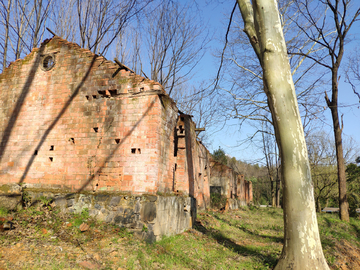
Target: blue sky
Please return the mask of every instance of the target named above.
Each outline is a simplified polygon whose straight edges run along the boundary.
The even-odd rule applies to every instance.
[[[211,79],[216,73],[219,66],[218,59],[214,59],[212,53],[216,50],[222,49],[224,38],[225,40],[226,29],[231,11],[233,7],[234,3],[228,1],[221,3],[214,1],[205,1],[198,4],[203,9],[204,23],[208,23],[214,37],[209,45],[210,49],[201,61],[196,78],[201,79]],[[261,161],[262,155],[260,143],[238,145],[248,136],[254,133],[254,129],[249,125],[243,125],[240,131],[236,120],[228,122],[226,126],[220,131],[213,135],[210,141],[209,150],[212,151],[220,147],[224,149],[226,153],[237,158],[239,160],[256,163]],[[360,147],[360,105],[359,100],[352,90],[349,84],[345,82],[345,76],[343,73],[339,82],[339,115],[343,114],[344,127],[343,132],[345,141],[349,135],[355,142],[355,147]],[[351,43],[347,45],[345,55],[342,63],[343,71],[347,63],[348,58],[359,48],[359,40],[356,40],[356,35],[360,30],[359,21],[352,29],[350,33],[352,39],[355,39]],[[328,108],[324,111],[325,121],[319,122],[320,128],[333,137],[331,114]],[[330,85],[325,87],[328,91],[329,95],[331,89]],[[238,7],[235,12],[239,12]],[[322,99],[324,103],[324,107],[326,102]]]

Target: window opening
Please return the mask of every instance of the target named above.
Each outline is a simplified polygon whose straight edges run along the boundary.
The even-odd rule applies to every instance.
[[[112,97],[116,96],[117,92],[117,90],[109,90],[109,92]]]
[[[42,65],[41,66],[44,71],[47,71],[52,69],[55,65],[55,59],[54,55],[50,54],[45,56],[44,57],[42,61]]]

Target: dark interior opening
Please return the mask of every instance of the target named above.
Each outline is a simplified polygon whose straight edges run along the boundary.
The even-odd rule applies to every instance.
[[[117,92],[117,90],[109,90],[109,92],[112,97],[116,96]]]

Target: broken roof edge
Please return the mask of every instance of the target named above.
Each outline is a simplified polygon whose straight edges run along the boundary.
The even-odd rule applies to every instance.
[[[233,168],[226,164],[224,164],[216,160],[212,157],[212,155],[211,153],[210,160],[210,166],[213,167],[226,167],[226,169],[232,170],[235,175],[243,175],[243,173],[238,172]],[[246,179],[245,181],[247,181]]]
[[[56,35],[55,34],[52,38],[46,39],[41,43],[39,47],[34,47],[29,54],[22,58],[19,58],[9,64],[3,71],[0,76],[8,71],[14,67],[14,64],[19,64],[25,61],[29,61],[29,58],[33,57],[35,53],[38,53],[44,50],[46,46],[53,46],[54,48],[62,46],[66,46],[70,49],[78,50],[82,53],[85,53],[94,56],[99,60],[104,60],[104,64],[112,65],[117,67],[121,70],[124,67],[128,67],[123,64],[120,65],[114,61],[108,60],[105,56],[96,54],[90,50],[82,47],[76,43],[68,41]],[[168,93],[165,90],[164,86],[160,84],[160,83],[140,75],[131,70],[127,68],[125,72],[129,77],[134,76],[143,83],[147,83],[153,86],[157,86],[155,90],[160,90],[162,95],[166,95],[170,97]]]
[[[51,38],[43,41],[40,46],[45,46],[50,43],[57,40],[59,42],[57,43],[62,43],[70,48],[81,51],[79,52],[90,54],[93,56],[97,57],[97,59],[101,60],[101,57],[104,61],[104,64],[110,64],[114,66],[116,66],[121,70],[125,70],[126,74],[129,76],[133,76],[138,77],[139,81],[159,86],[159,89],[155,89],[163,92],[163,94],[168,95],[168,94],[165,90],[164,86],[160,84],[160,83],[140,75],[135,72],[119,61],[115,57],[114,61],[108,60],[105,56],[96,54],[89,49],[83,48],[79,45],[77,43],[68,41],[56,35]],[[115,59],[117,60],[116,62]]]

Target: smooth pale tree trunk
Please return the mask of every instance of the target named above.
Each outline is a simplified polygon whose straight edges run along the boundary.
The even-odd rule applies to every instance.
[[[245,30],[256,53],[263,69],[264,87],[273,116],[277,139],[279,145],[281,160],[281,173],[283,181],[284,234],[284,244],[281,256],[275,269],[329,269],[323,254],[320,240],[315,207],[314,196],[307,150],[301,121],[284,38],[277,7],[277,0],[253,0],[253,6],[249,0],[238,0],[239,5],[245,25]],[[255,30],[249,32],[249,28]]]

